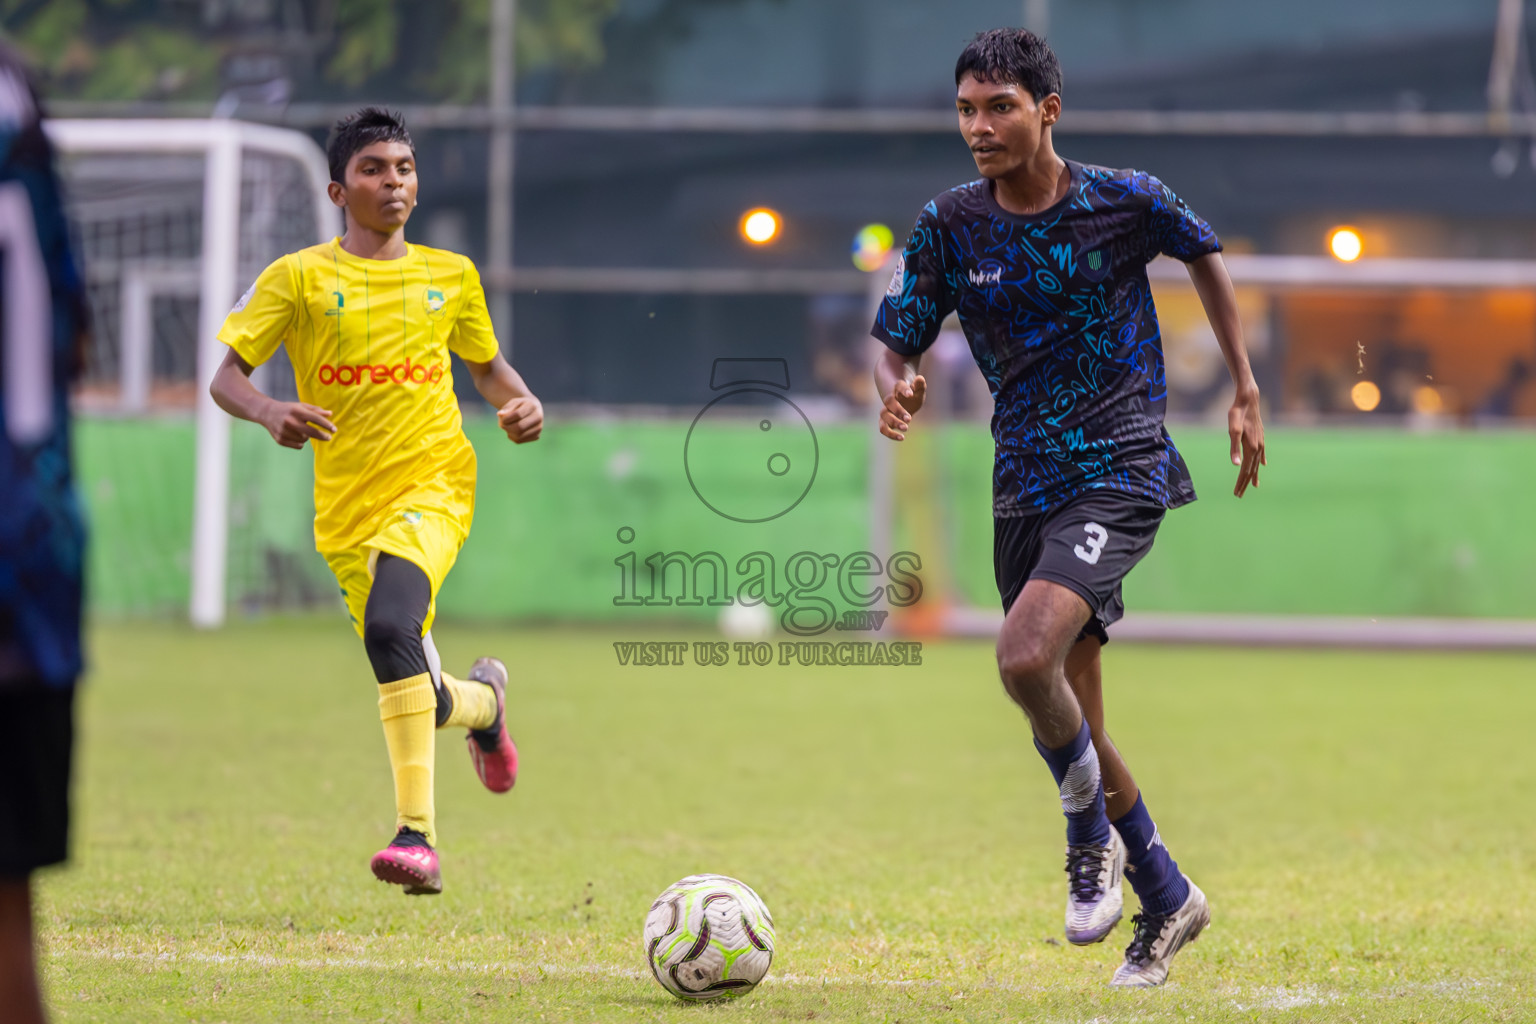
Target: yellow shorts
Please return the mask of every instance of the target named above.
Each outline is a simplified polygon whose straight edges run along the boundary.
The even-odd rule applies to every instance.
[[[337,580],[355,630],[362,636],[365,610],[372,584],[374,566],[380,553],[395,555],[413,563],[427,575],[431,586],[431,598],[422,631],[430,630],[435,614],[436,595],[455,561],[466,535],[465,529],[453,518],[438,512],[407,508],[388,514],[381,529],[361,546],[343,551],[322,553]]]

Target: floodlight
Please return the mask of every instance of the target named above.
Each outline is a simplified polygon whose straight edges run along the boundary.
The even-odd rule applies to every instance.
[[[1359,411],[1368,412],[1375,410],[1379,405],[1381,398],[1380,388],[1374,382],[1367,380],[1363,380],[1356,383],[1351,390],[1350,395],[1352,402]]]
[[[1363,243],[1360,233],[1354,227],[1343,226],[1335,228],[1330,234],[1329,243],[1330,251],[1335,258],[1343,262],[1353,262],[1360,258],[1363,252]]]
[[[754,245],[765,245],[774,241],[779,235],[782,222],[780,216],[776,211],[762,207],[749,210],[743,214],[739,226],[740,232],[743,238]]]

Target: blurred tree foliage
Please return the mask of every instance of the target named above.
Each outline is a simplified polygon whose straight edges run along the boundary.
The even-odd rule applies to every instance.
[[[395,100],[470,102],[483,99],[489,82],[490,0],[0,0],[0,30],[32,60],[48,93],[55,98],[102,100],[174,99],[211,101],[228,83],[231,58],[254,54],[278,56],[297,99],[329,99],[364,94]],[[603,60],[602,30],[621,0],[519,0],[516,39],[519,72],[592,66]]]

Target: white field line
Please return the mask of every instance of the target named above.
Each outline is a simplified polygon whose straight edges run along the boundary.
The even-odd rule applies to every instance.
[[[569,965],[541,961],[488,963],[440,962],[427,959],[394,961],[364,957],[284,957],[255,953],[154,952],[144,951],[61,949],[51,948],[46,955],[55,961],[71,957],[156,964],[167,963],[235,964],[270,969],[383,971],[413,969],[465,974],[595,977],[630,980],[648,979],[648,972],[596,964]],[[1284,1010],[1344,1003],[1354,999],[1388,999],[1418,993],[1467,999],[1472,992],[1503,988],[1499,983],[1478,979],[1465,979],[1452,983],[1398,985],[1375,993],[1331,993],[1309,986],[1294,988],[1262,986],[1248,992],[1229,989],[1222,993],[1240,1013],[1255,1010]],[[835,986],[899,988],[954,988],[960,996],[967,990],[996,991],[1038,995],[1048,992],[1048,986],[1025,986],[989,982],[965,986],[949,986],[935,979],[874,979],[842,975],[808,976],[776,972],[763,981],[763,986]]]
[[[221,965],[245,965],[271,969],[326,970],[354,969],[379,971],[413,969],[454,973],[506,975],[529,974],[626,979],[646,979],[651,976],[645,971],[595,964],[573,965],[544,962],[521,962],[479,963],[458,961],[440,962],[427,959],[394,961],[362,957],[282,957],[258,953],[152,952],[148,951],[55,949],[47,954],[54,959],[82,956],[91,959],[156,963],[188,962]],[[763,983],[812,986],[831,985],[897,987],[939,986],[944,983],[935,980],[871,979],[840,975],[809,976],[778,972],[770,975]],[[1044,986],[1012,986],[989,983],[977,987],[992,990],[1027,992],[1044,992]]]
[[[649,979],[648,972],[596,964],[572,965],[540,961],[491,963],[390,960],[361,957],[280,957],[268,954],[248,953],[159,952],[112,950],[67,950],[51,949],[48,954],[53,960],[81,956],[91,959],[167,964],[181,962],[319,971],[348,969],[382,971],[412,969],[464,974],[565,976],[625,979]],[[1045,986],[1022,986],[992,983],[970,986],[946,986],[936,979],[874,979],[841,975],[808,976],[776,971],[762,985],[816,986],[858,986],[896,988],[917,987],[946,987],[963,992],[966,988],[1034,994],[1046,992]]]
[[[644,972],[594,964],[573,966],[542,962],[475,963],[458,961],[442,962],[426,959],[411,961],[346,956],[328,957],[283,957],[257,953],[160,952],[112,950],[69,950],[49,949],[48,956],[54,959],[82,956],[91,959],[126,961],[145,963],[189,963],[246,965],[264,968],[326,971],[350,969],[379,971],[415,969],[471,974],[505,974],[528,973],[626,978],[647,978]]]
[[[1265,986],[1234,999],[1233,1007],[1241,1012],[1252,1010],[1286,1010],[1321,1005],[1329,1005],[1342,1002],[1343,998],[1338,994],[1321,992],[1311,985],[1295,989]]]

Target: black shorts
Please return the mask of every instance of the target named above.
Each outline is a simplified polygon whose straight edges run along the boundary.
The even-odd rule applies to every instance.
[[[997,584],[1005,614],[1030,578],[1053,581],[1077,593],[1088,605],[1092,615],[1080,636],[1097,636],[1102,644],[1108,640],[1106,628],[1124,615],[1121,581],[1151,548],[1165,510],[1161,505],[1120,492],[1092,491],[1044,514],[994,518],[994,564]]]
[[[9,685],[0,690],[0,822],[0,878],[23,879],[36,869],[65,861],[68,848],[69,799],[73,738],[73,687],[60,688],[31,685],[24,688]]]

